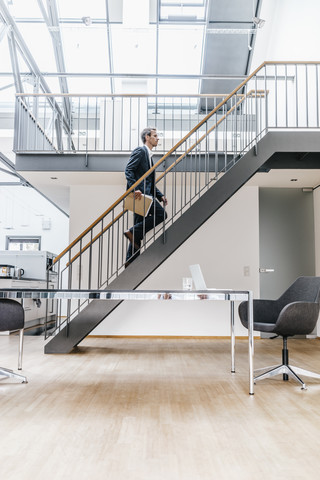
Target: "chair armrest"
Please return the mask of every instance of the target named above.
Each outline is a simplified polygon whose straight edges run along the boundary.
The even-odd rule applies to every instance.
[[[255,299],[253,302],[253,307],[254,323],[268,323],[275,324],[279,314],[279,307],[276,300]],[[242,323],[247,329],[248,326],[248,321],[247,314],[248,302],[244,300],[239,306],[239,316]]]
[[[285,336],[300,335],[306,335],[312,332],[317,322],[319,314],[319,303],[315,302],[293,302],[285,306],[281,311],[277,320],[274,330],[275,333]]]

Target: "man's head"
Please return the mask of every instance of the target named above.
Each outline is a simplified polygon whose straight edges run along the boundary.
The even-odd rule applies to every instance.
[[[157,146],[159,140],[156,129],[153,127],[146,127],[141,133],[141,138],[143,142],[150,150],[154,147]]]

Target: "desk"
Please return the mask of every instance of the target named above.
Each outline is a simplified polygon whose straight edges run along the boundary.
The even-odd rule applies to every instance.
[[[0,289],[0,298],[23,299],[48,299],[85,300],[146,300],[169,301],[204,301],[221,300],[230,302],[231,342],[231,372],[235,373],[235,345],[234,322],[234,301],[248,301],[248,317],[249,321],[248,330],[249,375],[249,394],[254,395],[254,383],[253,360],[254,349],[253,340],[253,295],[251,291],[225,290],[193,290],[189,291],[181,290],[71,290],[61,289],[59,290],[14,288]]]

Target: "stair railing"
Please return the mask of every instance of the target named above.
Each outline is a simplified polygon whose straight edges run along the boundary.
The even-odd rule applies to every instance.
[[[155,171],[161,172],[157,179],[157,186],[168,199],[167,216],[159,226],[155,226],[144,238],[138,253],[142,253],[161,235],[165,242],[165,232],[188,208],[224,174],[249,150],[272,128],[319,128],[319,114],[320,110],[318,76],[319,63],[287,64],[266,62],[257,69],[171,149],[143,176],[130,188],[105,212],[68,246],[55,260],[55,267],[58,273],[58,288],[79,289],[95,289],[106,288],[124,271],[126,260],[127,241],[123,234],[133,223],[132,214],[124,208],[125,199],[132,192]],[[58,330],[72,320],[87,303],[69,301],[67,311],[63,312],[60,306],[56,328]],[[312,92],[314,102],[309,101]]]

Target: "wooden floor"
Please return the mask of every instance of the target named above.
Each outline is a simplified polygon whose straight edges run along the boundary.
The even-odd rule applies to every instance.
[[[257,383],[254,396],[248,396],[248,356],[246,339],[236,342],[236,374],[230,374],[229,341],[208,339],[86,338],[76,353],[67,355],[43,355],[44,338],[27,336],[25,340],[23,372],[28,378],[29,384],[21,384],[9,379],[0,380],[0,479],[8,480],[224,480],[319,479],[320,472],[320,382],[306,378],[309,389],[303,392],[293,381],[285,382],[279,377]],[[292,364],[320,372],[320,340],[289,340]],[[255,367],[278,363],[281,353],[281,339],[255,341]],[[0,365],[10,368],[16,368],[18,337],[2,337],[0,341]]]

